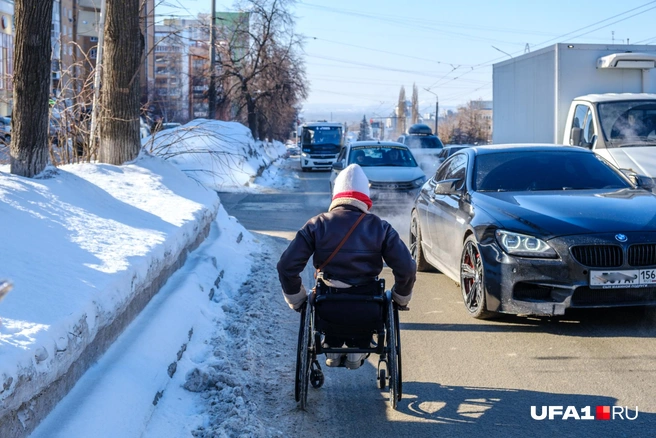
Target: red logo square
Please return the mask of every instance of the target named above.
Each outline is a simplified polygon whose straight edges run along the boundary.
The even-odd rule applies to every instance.
[[[610,406],[596,406],[596,420],[610,420],[610,416],[611,408]]]

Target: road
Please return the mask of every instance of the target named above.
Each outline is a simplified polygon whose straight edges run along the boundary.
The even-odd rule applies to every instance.
[[[570,313],[563,317],[545,318],[507,316],[491,321],[479,321],[468,316],[463,305],[459,288],[440,272],[418,274],[410,312],[401,313],[404,396],[396,412],[388,408],[387,393],[376,388],[377,357],[372,356],[362,368],[356,371],[324,368],[326,383],[320,390],[310,389],[307,412],[298,411],[293,400],[293,372],[298,316],[292,311],[281,314],[285,333],[279,348],[290,350],[286,360],[291,371],[280,378],[290,380],[279,401],[287,415],[278,421],[289,423],[289,432],[296,436],[420,437],[489,436],[519,437],[530,436],[614,436],[639,437],[656,436],[656,314],[652,311],[622,309]],[[220,194],[227,211],[253,232],[274,236],[280,252],[308,218],[325,210],[330,200],[327,172],[302,173],[293,165],[287,170],[296,174],[297,186],[293,192],[262,194]],[[629,407],[632,419],[637,406],[639,416],[634,421],[616,416],[611,421],[577,420],[575,414],[583,416],[588,405],[594,417],[597,406]],[[543,406],[571,407],[566,421],[559,414],[552,420],[536,420],[531,418],[531,405],[539,415]],[[407,241],[409,211],[394,215],[380,211]],[[383,275],[391,286],[391,272],[386,268]],[[310,285],[309,269],[305,274],[306,285]]]

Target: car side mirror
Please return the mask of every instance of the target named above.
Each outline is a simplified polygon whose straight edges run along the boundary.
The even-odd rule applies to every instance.
[[[332,169],[337,171],[342,170],[344,169],[344,165],[343,161],[338,161],[332,164]]]
[[[571,130],[570,139],[570,145],[573,145],[578,146],[581,144],[582,130],[582,129],[577,127],[573,127]]]
[[[441,194],[445,195],[454,194],[458,193],[461,189],[463,180],[461,179],[450,179],[437,182],[434,189],[435,194]]]
[[[641,175],[637,175],[637,183],[636,185],[640,188],[650,191],[654,191],[655,188],[656,190],[656,185],[653,179],[647,176]]]
[[[637,174],[634,170],[624,168],[619,170],[635,185],[639,188],[647,190],[653,190],[656,186],[656,185],[653,179],[647,176]]]

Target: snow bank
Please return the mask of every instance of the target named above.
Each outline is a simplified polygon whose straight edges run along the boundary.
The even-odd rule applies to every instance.
[[[15,286],[0,305],[0,436],[22,436],[32,430],[145,306],[167,280],[184,262],[188,253],[202,242],[219,210],[220,202],[215,190],[236,189],[250,183],[271,163],[287,152],[280,142],[266,143],[253,141],[248,129],[238,123],[196,120],[180,128],[164,131],[143,141],[143,153],[135,162],[121,166],[98,164],[75,164],[49,169],[41,178],[29,179],[8,174],[8,166],[0,166],[0,228],[5,231],[0,249],[0,276],[10,280]]]
[[[206,186],[221,191],[241,190],[251,184],[254,175],[258,175],[274,161],[286,155],[287,151],[283,143],[277,141],[269,142],[255,141],[249,129],[240,123],[203,119],[196,119],[182,126],[174,129],[161,131],[144,141],[144,148],[151,153],[171,161],[193,179]]]

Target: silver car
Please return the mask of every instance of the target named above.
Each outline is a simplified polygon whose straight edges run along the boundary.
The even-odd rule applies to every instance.
[[[331,194],[338,173],[349,165],[355,163],[361,166],[370,183],[370,196],[375,206],[382,207],[402,207],[404,203],[409,203],[413,201],[426,180],[426,176],[419,166],[411,151],[405,145],[394,142],[366,141],[360,141],[351,143],[344,147],[332,167],[330,181]]]

